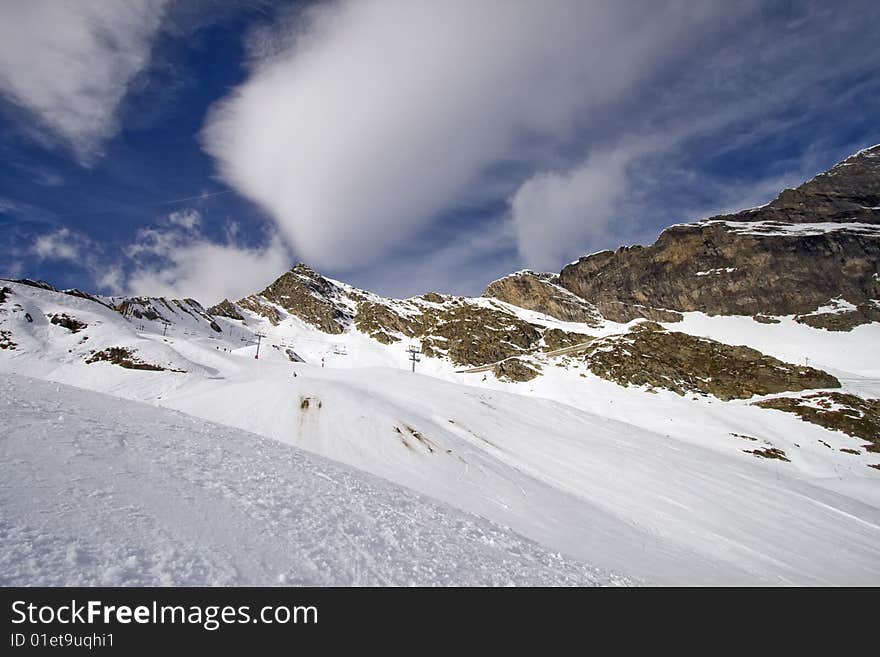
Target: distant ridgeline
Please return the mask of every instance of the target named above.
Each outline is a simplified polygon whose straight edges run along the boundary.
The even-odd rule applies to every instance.
[[[591,372],[625,384],[627,379],[620,371],[610,372],[592,342],[596,337],[628,333],[632,320],[648,320],[669,325],[655,330],[672,330],[688,311],[715,315],[745,315],[765,324],[794,321],[820,330],[847,331],[880,318],[880,145],[859,152],[795,189],[786,190],[766,206],[667,228],[652,246],[623,247],[586,256],[563,268],[559,274],[521,271],[488,284],[483,297],[473,298],[430,293],[403,300],[386,298],[322,276],[304,264],[296,265],[260,292],[204,309],[197,301],[141,297],[99,297],[74,289],[62,293],[98,303],[142,324],[156,325],[163,335],[169,326],[218,334],[235,329],[235,340],[247,341],[262,322],[272,329],[292,320],[332,337],[357,331],[388,347],[418,342],[423,356],[444,359],[457,367],[491,371],[500,379],[524,382],[540,375],[545,367],[576,356],[592,361]],[[683,353],[704,353],[704,347],[687,339],[640,333],[619,356],[638,358],[640,344],[673,348],[682,361],[657,379],[655,385],[679,391],[681,387],[727,398],[748,396],[754,392],[747,384],[719,390],[702,390],[691,370],[676,378],[674,370],[696,367]],[[823,374],[787,372],[765,386],[769,390],[795,390],[815,387]],[[750,371],[750,355],[725,351],[725,378],[731,380]],[[56,292],[47,282],[22,280],[28,285]],[[4,344],[14,345],[13,330],[4,327]],[[57,319],[66,324],[76,319]]]

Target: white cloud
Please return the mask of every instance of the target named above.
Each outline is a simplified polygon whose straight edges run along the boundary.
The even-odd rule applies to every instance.
[[[635,207],[629,192],[644,181],[632,177],[634,168],[644,174],[644,159],[683,154],[688,139],[728,130],[733,139],[738,123],[795,103],[813,112],[797,96],[807,89],[877,65],[878,52],[857,16],[877,15],[868,2],[839,11],[817,1],[781,9],[757,0],[736,3],[616,2],[601,0],[493,1],[344,0],[327,4],[251,34],[251,77],[210,112],[203,133],[204,148],[216,158],[222,177],[269,212],[281,234],[297,253],[317,267],[343,270],[373,265],[396,253],[451,210],[498,196],[510,198],[512,222],[525,265],[554,269],[602,236],[626,239],[657,218],[652,206]],[[651,172],[656,190],[662,187],[662,166]],[[827,92],[811,99],[819,104],[829,99]]]
[[[101,245],[84,234],[66,227],[61,227],[37,237],[27,252],[41,260],[57,261],[69,263],[85,269],[102,290],[115,295],[123,291],[123,273],[121,267],[117,264],[108,263],[104,257],[104,250]]]
[[[23,0],[3,3],[0,13],[0,94],[36,115],[39,123],[71,148],[81,161],[88,162],[99,153],[102,142],[117,131],[116,110],[131,79],[149,63],[151,41],[159,27],[166,0],[75,0]]]
[[[190,208],[170,213],[167,218],[169,223],[189,231],[194,231],[201,223],[201,214],[196,210]]]
[[[853,12],[829,12],[825,6],[806,3],[792,12],[803,15],[785,24],[766,19],[746,23],[740,32],[723,25],[715,36],[711,29],[699,50],[700,57],[677,63],[674,74],[636,92],[636,107],[620,113],[623,120],[589,146],[586,157],[576,158],[557,169],[536,171],[510,195],[510,207],[519,251],[527,267],[558,270],[561,264],[584,253],[585,248],[613,248],[634,238],[642,242],[650,240],[666,225],[734,211],[772,200],[784,186],[795,186],[833,163],[821,135],[809,135],[816,141],[797,144],[798,153],[777,172],[741,182],[731,173],[720,177],[696,168],[687,159],[689,141],[712,137],[713,148],[733,152],[792,131],[815,110],[809,103],[819,103],[825,111],[854,101],[846,95],[815,91],[858,70],[872,71],[880,62],[880,51],[861,37],[863,31]],[[838,126],[832,126],[825,135],[833,134]]]
[[[64,227],[38,237],[31,248],[32,253],[41,259],[77,262],[86,257],[90,248],[90,242],[87,238]]]
[[[445,210],[479,194],[489,168],[505,159],[522,157],[525,143],[558,145],[573,137],[583,115],[621,96],[680,46],[677,40],[715,17],[718,12],[675,3],[648,10],[635,4],[598,1],[504,2],[377,0],[322,5],[276,37],[288,46],[268,45],[263,31],[252,77],[212,111],[203,133],[206,150],[217,158],[224,179],[271,212],[282,234],[304,258],[322,268],[368,264],[412,237]]]
[[[83,268],[102,292],[179,298],[192,297],[209,306],[225,297],[236,299],[261,289],[290,267],[290,254],[278,235],[270,235],[267,244],[261,248],[240,244],[236,223],[229,223],[225,237],[217,241],[201,233],[202,216],[197,210],[187,209],[173,212],[159,220],[155,226],[139,230],[130,244],[119,252],[119,256],[111,257],[104,246],[81,233],[64,226],[37,237],[27,252],[40,260],[65,262]]]
[[[512,218],[516,230],[519,252],[530,267],[540,270],[558,270],[572,244],[585,244],[590,238],[607,232],[615,220],[621,197],[627,193],[628,183],[626,169],[635,155],[622,149],[609,152],[592,154],[581,166],[559,173],[540,173],[525,182],[511,199]]]
[[[215,241],[200,233],[201,215],[193,209],[172,213],[156,227],[139,230],[134,241],[124,252],[134,266],[124,286],[130,294],[151,296],[192,297],[209,306],[225,298],[236,299],[262,289],[290,266],[290,256],[282,241],[273,234],[265,247],[248,247],[237,243],[235,223],[231,225],[224,241]]]

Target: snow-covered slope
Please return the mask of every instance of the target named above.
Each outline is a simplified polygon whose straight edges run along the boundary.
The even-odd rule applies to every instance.
[[[574,359],[547,364],[544,375],[526,383],[502,382],[491,374],[460,374],[444,359],[424,359],[413,376],[401,345],[359,349],[371,340],[356,331],[330,336],[289,318],[272,328],[284,331],[306,363],[296,363],[264,338],[259,361],[253,358],[256,346],[230,337],[231,328],[252,329],[232,320],[219,320],[224,332],[166,335],[141,329],[112,312],[80,305],[80,298],[12,283],[3,324],[20,344],[0,352],[0,369],[66,383],[170,408],[297,446],[372,473],[508,527],[546,547],[604,569],[654,583],[880,583],[880,473],[866,466],[872,455],[840,452],[841,448],[859,447],[859,440],[803,422],[789,414],[753,406],[747,400],[730,402],[622,387],[593,375]],[[184,372],[128,369],[103,361],[88,364],[76,341],[87,335],[101,345],[130,346],[146,361],[173,365]],[[92,324],[76,333],[52,323],[38,325],[36,317],[63,312]],[[147,427],[125,426],[118,435],[144,430],[155,436],[166,435],[166,421],[142,420]],[[752,449],[781,449],[791,462],[756,458]],[[783,331],[788,324],[766,326],[749,320],[760,337]],[[31,324],[11,309],[16,303],[31,310]],[[18,396],[28,396],[20,380],[10,386]],[[820,331],[792,323],[799,330]]]
[[[99,297],[38,282],[0,282],[0,371],[68,384],[173,409],[325,455],[506,526],[546,547],[602,568],[657,583],[880,583],[880,277],[877,232],[880,152],[874,146],[758,209],[667,229],[651,247],[623,247],[579,259],[557,274],[518,273],[493,282],[480,299],[428,293],[407,299],[389,299],[322,276],[301,262],[259,292],[206,309],[193,299]],[[242,491],[242,505],[266,498],[261,489]],[[166,435],[164,420],[147,421],[153,435]],[[70,572],[92,573],[73,556]],[[124,522],[115,531],[128,541]]]
[[[177,413],[66,386],[5,374],[0,375],[0,462],[3,466],[0,481],[0,584],[5,585],[543,585],[625,584],[629,581],[554,554],[493,523],[456,510],[379,479],[273,441]]]

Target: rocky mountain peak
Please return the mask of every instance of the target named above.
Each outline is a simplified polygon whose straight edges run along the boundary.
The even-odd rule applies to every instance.
[[[856,153],[796,188],[783,190],[778,197],[765,206],[725,216],[712,217],[713,220],[755,221],[776,221],[793,223],[840,222],[855,222],[880,224],[880,143]]]
[[[606,318],[622,321],[639,315],[649,317],[643,309],[728,315],[811,315],[829,304],[844,302],[853,307],[843,322],[820,320],[825,327],[841,326],[849,328],[876,318],[880,295],[880,144],[859,152],[797,188],[784,191],[767,206],[666,228],[653,245],[607,251],[582,258],[561,270],[559,285],[597,306]]]

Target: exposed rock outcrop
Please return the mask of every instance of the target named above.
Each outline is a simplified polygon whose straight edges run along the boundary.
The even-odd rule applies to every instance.
[[[803,420],[833,430],[838,430],[853,437],[868,441],[867,451],[880,453],[880,399],[864,399],[852,394],[836,392],[819,392],[799,397],[787,397],[768,399],[755,402],[756,406],[774,409],[794,414]]]
[[[135,352],[127,347],[110,347],[94,353],[85,360],[86,364],[91,364],[99,362],[108,362],[126,369],[153,371],[168,371],[181,372],[181,370],[172,369],[146,362],[135,356]]]
[[[538,370],[528,365],[521,360],[516,358],[512,358],[496,363],[492,371],[496,377],[503,380],[508,380],[518,382],[525,382],[533,379],[541,373]]]
[[[702,222],[670,227],[649,247],[624,247],[614,252],[606,251],[584,258],[562,270],[559,280],[566,288],[592,302],[606,315],[616,304],[727,315],[783,315],[809,313],[831,298],[840,297],[858,305],[880,296],[880,284],[874,276],[880,269],[880,225],[874,230],[851,230],[842,224],[829,224],[835,229],[791,232],[780,227],[778,231],[758,232],[723,222]],[[628,315],[615,315],[618,320],[631,319]]]
[[[539,312],[564,321],[583,323],[593,326],[598,326],[602,319],[596,307],[559,285],[558,275],[544,273],[540,274],[529,271],[522,271],[491,282],[486,288],[483,296],[492,297],[522,308]]]
[[[289,313],[327,333],[334,334],[341,334],[352,321],[351,310],[344,301],[348,299],[341,287],[320,275],[304,264],[300,263],[278,278],[257,296],[279,306]],[[249,297],[238,302],[239,305],[265,316],[268,311],[258,301]],[[277,323],[277,317],[273,323]]]
[[[188,315],[198,322],[205,321],[214,332],[221,332],[222,330],[211,315],[194,299],[189,298],[181,300],[162,297],[123,297],[114,299],[116,305],[111,307],[124,316],[153,321],[159,320],[170,324],[174,323],[174,316]]]
[[[87,328],[87,324],[65,313],[60,314],[56,313],[50,317],[50,323],[67,329],[72,333],[76,333],[83,329]]]
[[[235,320],[243,321],[244,317],[239,311],[235,304],[225,298],[223,301],[207,309],[207,312],[213,316],[220,316]]]
[[[872,301],[851,307],[851,309],[839,310],[832,312],[815,312],[803,315],[799,315],[794,318],[797,322],[802,323],[815,328],[819,328],[831,331],[849,331],[858,326],[876,321],[880,322],[880,302]]]
[[[480,366],[534,350],[538,347],[545,329],[525,321],[508,312],[447,296],[443,304],[437,307],[437,301],[422,305],[417,298],[395,303],[359,302],[355,321],[358,329],[387,344],[400,340],[394,333],[420,340],[423,353],[429,357],[446,356],[457,365]]]
[[[795,189],[786,189],[774,200],[765,206],[741,212],[729,217],[739,221],[768,221],[792,223],[833,222],[860,222],[876,224],[880,223],[880,143],[854,154],[827,171],[818,175]]]
[[[237,302],[237,306],[256,314],[265,318],[274,326],[278,325],[283,318],[282,313],[273,305],[263,300],[257,295],[252,295],[241,299]]]
[[[573,332],[569,332],[556,328],[551,328],[544,331],[543,339],[544,339],[543,351],[552,351],[584,343],[592,339],[592,336],[588,336],[583,334]]]
[[[702,311],[710,314],[773,315],[805,314],[814,311],[829,299],[838,297],[860,306],[880,296],[880,145],[861,152],[794,190],[785,190],[776,200],[764,207],[665,229],[653,246],[624,247],[587,256],[561,270],[560,285],[596,305],[604,316],[620,320],[633,319],[632,307],[685,311]]]
[[[645,322],[636,326],[628,333],[595,340],[586,351],[587,366],[594,374],[625,386],[634,385],[668,389],[679,394],[696,393],[712,395],[722,400],[739,399],[787,391],[840,387],[839,381],[830,374],[813,368],[789,364],[747,347],[729,345],[705,338],[665,330],[657,324]]]

